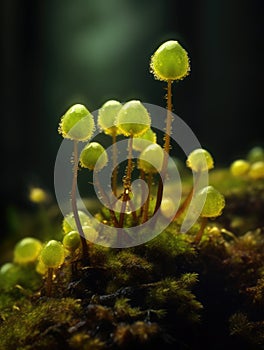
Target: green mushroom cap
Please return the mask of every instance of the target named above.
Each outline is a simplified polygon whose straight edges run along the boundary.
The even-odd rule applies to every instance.
[[[212,186],[206,186],[197,193],[197,197],[201,196],[201,197],[206,195],[206,197],[204,205],[201,213],[201,217],[216,217],[221,215],[222,211],[225,206],[225,199],[223,195],[217,190]]]
[[[126,136],[131,136],[136,137],[142,134],[147,131],[150,127],[151,122],[149,114],[147,110],[140,101],[136,100],[131,100],[123,105],[116,118],[115,125],[119,128],[120,132]]]
[[[99,234],[98,232],[94,227],[86,225],[87,226],[83,226],[83,230],[85,239],[91,242],[97,241],[95,240],[98,238]]]
[[[237,159],[231,164],[230,169],[231,172],[233,176],[238,177],[245,175],[249,171],[250,165],[251,164],[247,161],[243,159]]]
[[[142,152],[150,143],[156,143],[157,137],[156,133],[150,128],[148,130],[139,136],[133,138],[133,146],[132,146],[134,150]]]
[[[264,148],[263,148],[259,146],[255,146],[248,152],[247,156],[247,160],[252,163],[259,161],[264,161]]]
[[[62,227],[64,234],[66,234],[72,231],[76,231],[77,230],[74,214],[71,212],[65,216],[62,222]],[[89,216],[82,211],[78,209],[78,213],[80,220],[82,226],[88,225],[90,224],[90,220]]]
[[[64,236],[63,240],[63,244],[66,249],[70,251],[74,251],[80,246],[81,242],[80,236],[78,232],[76,231],[71,231]]]
[[[90,170],[94,170],[96,166],[96,170],[100,170],[107,164],[108,160],[108,158],[107,153],[102,145],[97,142],[91,142],[85,146],[80,155],[80,165],[85,168],[87,168]]]
[[[264,177],[264,161],[257,161],[252,164],[249,171],[249,176],[250,178],[255,180],[259,179],[263,179]]]
[[[63,137],[73,140],[80,141],[85,141],[89,140],[92,136],[95,128],[94,119],[91,113],[87,109],[84,105],[80,104],[75,104],[66,111],[66,113],[62,116],[61,121],[59,127],[59,133],[61,133]]]
[[[61,265],[63,264],[65,255],[64,254],[64,248],[61,242],[55,240],[51,240],[44,246],[40,254],[40,258],[46,267],[51,268],[57,268]]]
[[[209,152],[207,150],[203,149],[196,149],[190,153],[186,161],[186,165],[194,171],[198,172],[200,171],[204,171],[212,169],[214,166],[214,162],[213,158]]]
[[[164,155],[163,150],[161,146],[157,144],[152,144],[145,148],[141,153],[138,159],[138,168],[141,169],[147,173],[153,173],[160,172],[162,167]]]
[[[150,62],[151,71],[154,75],[156,79],[164,81],[172,80],[173,81],[182,79],[189,74],[190,68],[189,60],[188,55],[186,51],[178,42],[179,41],[171,40],[162,44],[155,52],[151,58],[151,64]]]
[[[122,107],[122,104],[118,101],[114,100],[110,100],[106,102],[105,102],[101,108],[99,109],[98,118],[98,127],[102,130],[103,130],[105,134],[111,135],[118,134],[120,133],[118,128],[114,125],[117,115]]]
[[[21,264],[30,263],[36,261],[42,248],[42,243],[38,239],[30,237],[26,237],[21,240],[15,245],[14,252],[14,262]]]

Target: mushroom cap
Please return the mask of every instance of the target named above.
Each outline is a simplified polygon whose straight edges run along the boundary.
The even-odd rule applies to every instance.
[[[150,62],[151,71],[154,75],[156,79],[164,81],[172,80],[180,80],[189,74],[190,69],[190,65],[188,55],[186,51],[176,40],[170,40],[163,43],[155,52],[151,58],[151,64]]]
[[[147,110],[141,102],[137,100],[131,100],[123,105],[118,114],[116,119],[115,124],[123,135],[136,137],[146,132],[150,128],[151,122],[150,116]]]

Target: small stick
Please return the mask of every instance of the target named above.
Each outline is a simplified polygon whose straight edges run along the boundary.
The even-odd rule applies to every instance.
[[[201,224],[200,228],[195,237],[194,242],[197,246],[200,243],[203,233],[207,223],[208,219],[207,217],[202,217]]]

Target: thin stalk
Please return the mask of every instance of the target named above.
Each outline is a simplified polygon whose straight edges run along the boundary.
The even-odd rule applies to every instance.
[[[149,173],[148,176],[148,188],[149,190],[147,198],[145,204],[144,202],[143,210],[143,214],[142,223],[145,223],[148,219],[148,215],[150,199],[151,193],[151,189],[153,178],[152,173]]]
[[[53,268],[48,268],[47,276],[46,285],[46,294],[49,298],[51,296],[52,288],[53,271]]]
[[[82,251],[82,260],[84,265],[88,265],[89,261],[89,257],[88,248],[84,233],[81,224],[79,216],[77,207],[76,194],[77,185],[78,165],[78,141],[74,140],[73,164],[73,178],[72,182],[71,199],[73,213],[77,229],[79,233],[81,239]]]
[[[194,184],[189,192],[187,196],[181,205],[179,209],[175,215],[173,220],[177,220],[175,219],[179,218],[189,205],[193,196],[194,190],[200,178],[201,174],[200,170],[197,174],[196,180]]]
[[[141,180],[145,181],[145,173],[141,168],[140,170],[140,176]],[[142,217],[143,215],[144,208],[144,204],[143,204],[140,209],[140,212],[139,217]],[[142,198],[144,198],[144,188],[142,185],[141,188]]]
[[[117,183],[118,169],[117,165],[118,163],[117,156],[117,151],[116,136],[116,132],[115,130],[112,136],[112,155],[113,165],[112,182],[112,187],[114,195],[117,197]]]
[[[192,187],[187,196],[181,205],[179,209],[176,213],[173,219],[174,220],[175,220],[180,217],[189,205],[191,201],[193,195],[194,189],[193,187]]]
[[[200,243],[203,233],[207,223],[208,219],[207,217],[202,217],[201,224],[200,228],[195,237],[194,242],[197,246]]]
[[[163,180],[161,179],[165,179],[166,174],[167,170],[169,153],[170,149],[170,140],[172,121],[173,121],[172,116],[172,80],[168,80],[167,85],[167,93],[166,97],[167,103],[167,111],[166,126],[166,130],[164,140],[164,145],[163,147],[165,152],[164,153],[164,157],[161,171],[161,175],[158,186],[156,205],[154,210],[154,214],[156,213],[159,208],[161,204],[163,193]]]
[[[121,227],[123,227],[124,223],[125,212],[127,204],[127,200],[128,201],[130,197],[131,185],[131,178],[133,166],[132,161],[132,152],[133,136],[131,135],[129,140],[128,143],[128,161],[126,170],[126,174],[123,182],[124,190],[122,199],[121,214],[120,212],[119,225]]]
[[[134,223],[137,223],[137,218],[138,220],[137,215],[136,211],[135,208],[135,207],[132,201],[129,201],[128,204],[130,208],[131,212],[131,214],[133,218]],[[129,198],[127,199],[131,199],[131,198],[129,193]]]
[[[95,182],[95,186],[98,188],[99,192],[103,198],[104,201],[107,205],[108,206],[111,218],[115,227],[119,227],[119,224],[114,211],[111,206],[111,203],[110,203],[107,195],[101,185],[98,178],[97,172],[95,172],[94,177]]]

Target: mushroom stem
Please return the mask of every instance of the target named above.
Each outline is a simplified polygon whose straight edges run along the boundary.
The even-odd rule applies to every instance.
[[[170,140],[172,121],[173,121],[172,116],[172,80],[169,79],[167,82],[167,93],[166,97],[167,103],[167,111],[166,126],[166,130],[164,140],[164,150],[165,152],[161,171],[161,175],[158,186],[156,205],[154,210],[154,214],[156,213],[160,206],[162,201],[163,191],[163,179],[165,179],[166,174],[167,170],[169,153],[170,147]]]
[[[140,170],[140,179],[143,181],[145,181],[145,173],[141,168]],[[145,193],[145,189],[144,186],[141,186],[141,193],[142,201],[143,203],[143,198],[145,198],[144,193]],[[143,204],[140,209],[139,217],[141,218],[143,215],[144,208],[144,204]]]
[[[117,153],[116,136],[116,131],[114,131],[112,137],[112,155],[113,165],[112,182],[112,187],[114,195],[117,196],[117,178],[118,174],[117,161]]]
[[[76,194],[77,185],[78,165],[78,141],[74,140],[73,164],[73,178],[72,182],[71,199],[73,213],[77,229],[80,235],[82,248],[82,260],[84,265],[88,265],[89,261],[89,256],[87,243],[85,237],[80,220],[77,207]]]
[[[188,194],[187,196],[181,205],[179,209],[176,213],[173,220],[175,220],[180,217],[189,205],[192,199],[194,191],[195,188],[198,183],[199,179],[200,179],[201,171],[199,171],[195,180],[195,182]]]
[[[133,166],[132,161],[132,149],[133,139],[133,135],[131,135],[128,142],[128,161],[126,170],[126,174],[123,181],[124,191],[123,190],[122,202],[121,211],[119,221],[119,227],[123,227],[124,223],[125,213],[127,202],[128,201],[130,197],[131,185],[131,178]]]
[[[208,219],[207,217],[202,217],[201,222],[200,228],[195,237],[194,242],[197,246],[200,243],[203,233],[207,223]]]
[[[98,188],[99,192],[103,198],[104,201],[107,205],[108,206],[111,218],[115,227],[119,227],[119,224],[114,211],[112,208],[111,203],[110,203],[107,195],[104,190],[100,184],[98,177],[97,171],[96,173],[95,171],[94,176],[95,186]]]
[[[46,294],[49,298],[51,296],[52,288],[53,271],[53,270],[54,269],[49,267],[48,270],[47,274],[46,287]]]
[[[194,189],[193,187],[192,187],[187,196],[181,205],[179,209],[176,213],[173,220],[175,220],[180,217],[189,205],[191,201],[193,195]]]
[[[148,219],[148,215],[150,199],[151,191],[152,182],[153,178],[152,173],[149,173],[148,176],[148,190],[149,190],[147,198],[145,204],[144,202],[143,210],[143,214],[142,223],[145,223]]]

